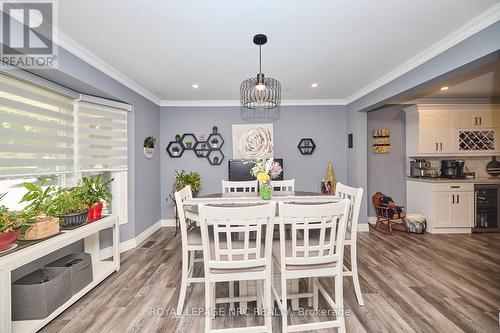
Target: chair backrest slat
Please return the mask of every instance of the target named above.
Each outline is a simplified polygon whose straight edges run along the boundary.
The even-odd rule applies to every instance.
[[[350,206],[348,218],[348,229],[351,233],[351,235],[356,235],[358,226],[359,218],[359,214],[362,201],[363,192],[363,188],[357,188],[351,187],[337,182],[335,196],[344,199],[348,199],[350,203]]]
[[[349,201],[344,199],[337,203],[317,204],[293,204],[279,203],[279,209],[280,239],[283,265],[307,265],[325,263],[342,262],[344,240],[347,221],[347,216],[349,208]],[[287,226],[291,226],[291,249],[286,249],[284,245],[286,238],[285,230]]]
[[[184,207],[183,205],[186,200],[192,199],[192,192],[189,184],[182,189],[174,193],[175,202],[178,216],[179,217],[180,225],[181,232],[182,244],[187,244],[187,239],[188,227],[187,222],[185,216]]]
[[[273,189],[273,191],[284,192],[294,192],[295,190],[295,179],[292,179],[288,180],[275,180],[271,181],[271,185]]]
[[[222,193],[227,193],[246,192],[250,193],[257,192],[258,188],[258,182],[257,180],[251,181],[228,181],[222,180]]]
[[[202,234],[202,241],[205,254],[205,268],[209,270],[216,268],[247,268],[267,265],[270,261],[274,219],[276,208],[275,202],[269,204],[244,207],[223,207],[199,205],[199,216]],[[261,241],[264,234],[264,242]]]

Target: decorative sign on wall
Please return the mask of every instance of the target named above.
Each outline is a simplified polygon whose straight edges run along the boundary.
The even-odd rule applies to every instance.
[[[390,139],[390,130],[388,129],[374,129],[373,132],[373,152],[377,154],[382,154],[389,153],[391,152]]]
[[[233,144],[233,159],[249,159],[270,158],[274,157],[273,126],[273,124],[236,124],[232,126]]]
[[[192,133],[184,133],[183,135],[177,134],[174,141],[170,141],[166,149],[170,157],[175,158],[180,158],[183,154],[185,150],[192,150],[197,158],[206,158],[211,165],[220,165],[224,159],[224,155],[221,150],[224,140],[222,136],[218,132],[217,126],[213,126],[213,133],[205,140],[205,135],[201,135],[198,137]]]

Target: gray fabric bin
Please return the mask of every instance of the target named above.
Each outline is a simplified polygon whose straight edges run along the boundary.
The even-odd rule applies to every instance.
[[[45,318],[68,300],[71,296],[71,279],[70,270],[66,267],[54,267],[50,268],[43,268],[35,271],[15,281],[12,286],[12,320],[28,320],[41,319]]]
[[[75,254],[71,254],[57,260],[47,265],[46,267],[64,267],[69,268],[71,277],[71,293],[73,296],[93,281],[92,259],[90,253],[77,253]],[[70,263],[74,260],[76,261],[72,264]]]

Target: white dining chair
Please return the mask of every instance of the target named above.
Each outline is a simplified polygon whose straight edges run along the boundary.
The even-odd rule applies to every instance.
[[[272,288],[274,297],[280,308],[282,319],[282,332],[311,331],[328,328],[338,328],[338,332],[345,332],[343,293],[343,278],[342,278],[344,242],[347,222],[348,200],[342,200],[338,203],[316,204],[293,204],[279,203],[279,240],[275,240],[273,246],[273,260],[281,275],[279,293],[273,284]],[[313,297],[314,301],[313,305],[314,309],[318,310],[318,295],[320,291],[328,304],[337,314],[335,320],[288,325],[288,318],[287,299],[297,297]],[[313,287],[311,293],[304,293],[297,295],[288,295],[287,288],[287,280],[302,278],[312,278]],[[319,281],[318,277],[334,277],[334,301]],[[289,233],[285,233],[286,227],[290,227]],[[289,240],[287,234],[291,235]]]
[[[359,305],[363,306],[364,302],[360,286],[359,280],[357,258],[357,240],[359,215],[363,194],[363,188],[354,188],[337,182],[335,196],[344,199],[348,199],[350,203],[350,207],[348,216],[346,238],[343,245],[350,247],[350,263],[351,269],[349,270],[344,264],[343,276],[348,276],[352,277],[356,297]]]
[[[195,252],[203,250],[200,231],[198,227],[189,227],[185,215],[183,204],[185,201],[192,198],[192,194],[191,187],[188,185],[174,194],[177,211],[180,223],[182,250],[182,269],[181,284],[177,308],[177,314],[182,315],[187,288],[191,283],[204,283],[204,277],[193,277],[194,265],[195,262],[203,262],[203,259],[195,259]]]
[[[222,180],[222,193],[248,192],[257,192],[258,190],[258,182],[257,180],[251,181],[228,181]]]
[[[276,209],[275,202],[262,205],[243,207],[223,207],[199,205],[199,216],[201,223],[201,231],[204,256],[205,284],[205,332],[272,332],[272,312],[271,279],[273,228],[268,226],[273,226]],[[257,296],[257,304],[262,306],[264,317],[264,326],[231,328],[212,330],[212,312],[216,303],[215,292],[215,283],[220,282],[234,282],[237,281],[257,281]]]
[[[292,179],[288,180],[275,180],[271,181],[271,184],[273,191],[283,192],[281,191],[288,192],[294,192],[295,190],[295,179]]]

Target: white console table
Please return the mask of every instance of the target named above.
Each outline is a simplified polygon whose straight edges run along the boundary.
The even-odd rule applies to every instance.
[[[73,230],[63,230],[61,234],[22,249],[0,257],[0,332],[7,333],[29,333],[38,331],[106,278],[114,272],[119,270],[120,266],[119,239],[119,220],[116,214],[103,218],[95,222],[87,224]],[[73,296],[66,302],[46,318],[39,320],[11,321],[11,272],[15,269],[80,240],[84,240],[84,251],[91,254],[92,258],[93,276],[93,280],[89,285]],[[100,260],[99,231],[113,228],[113,260]]]

